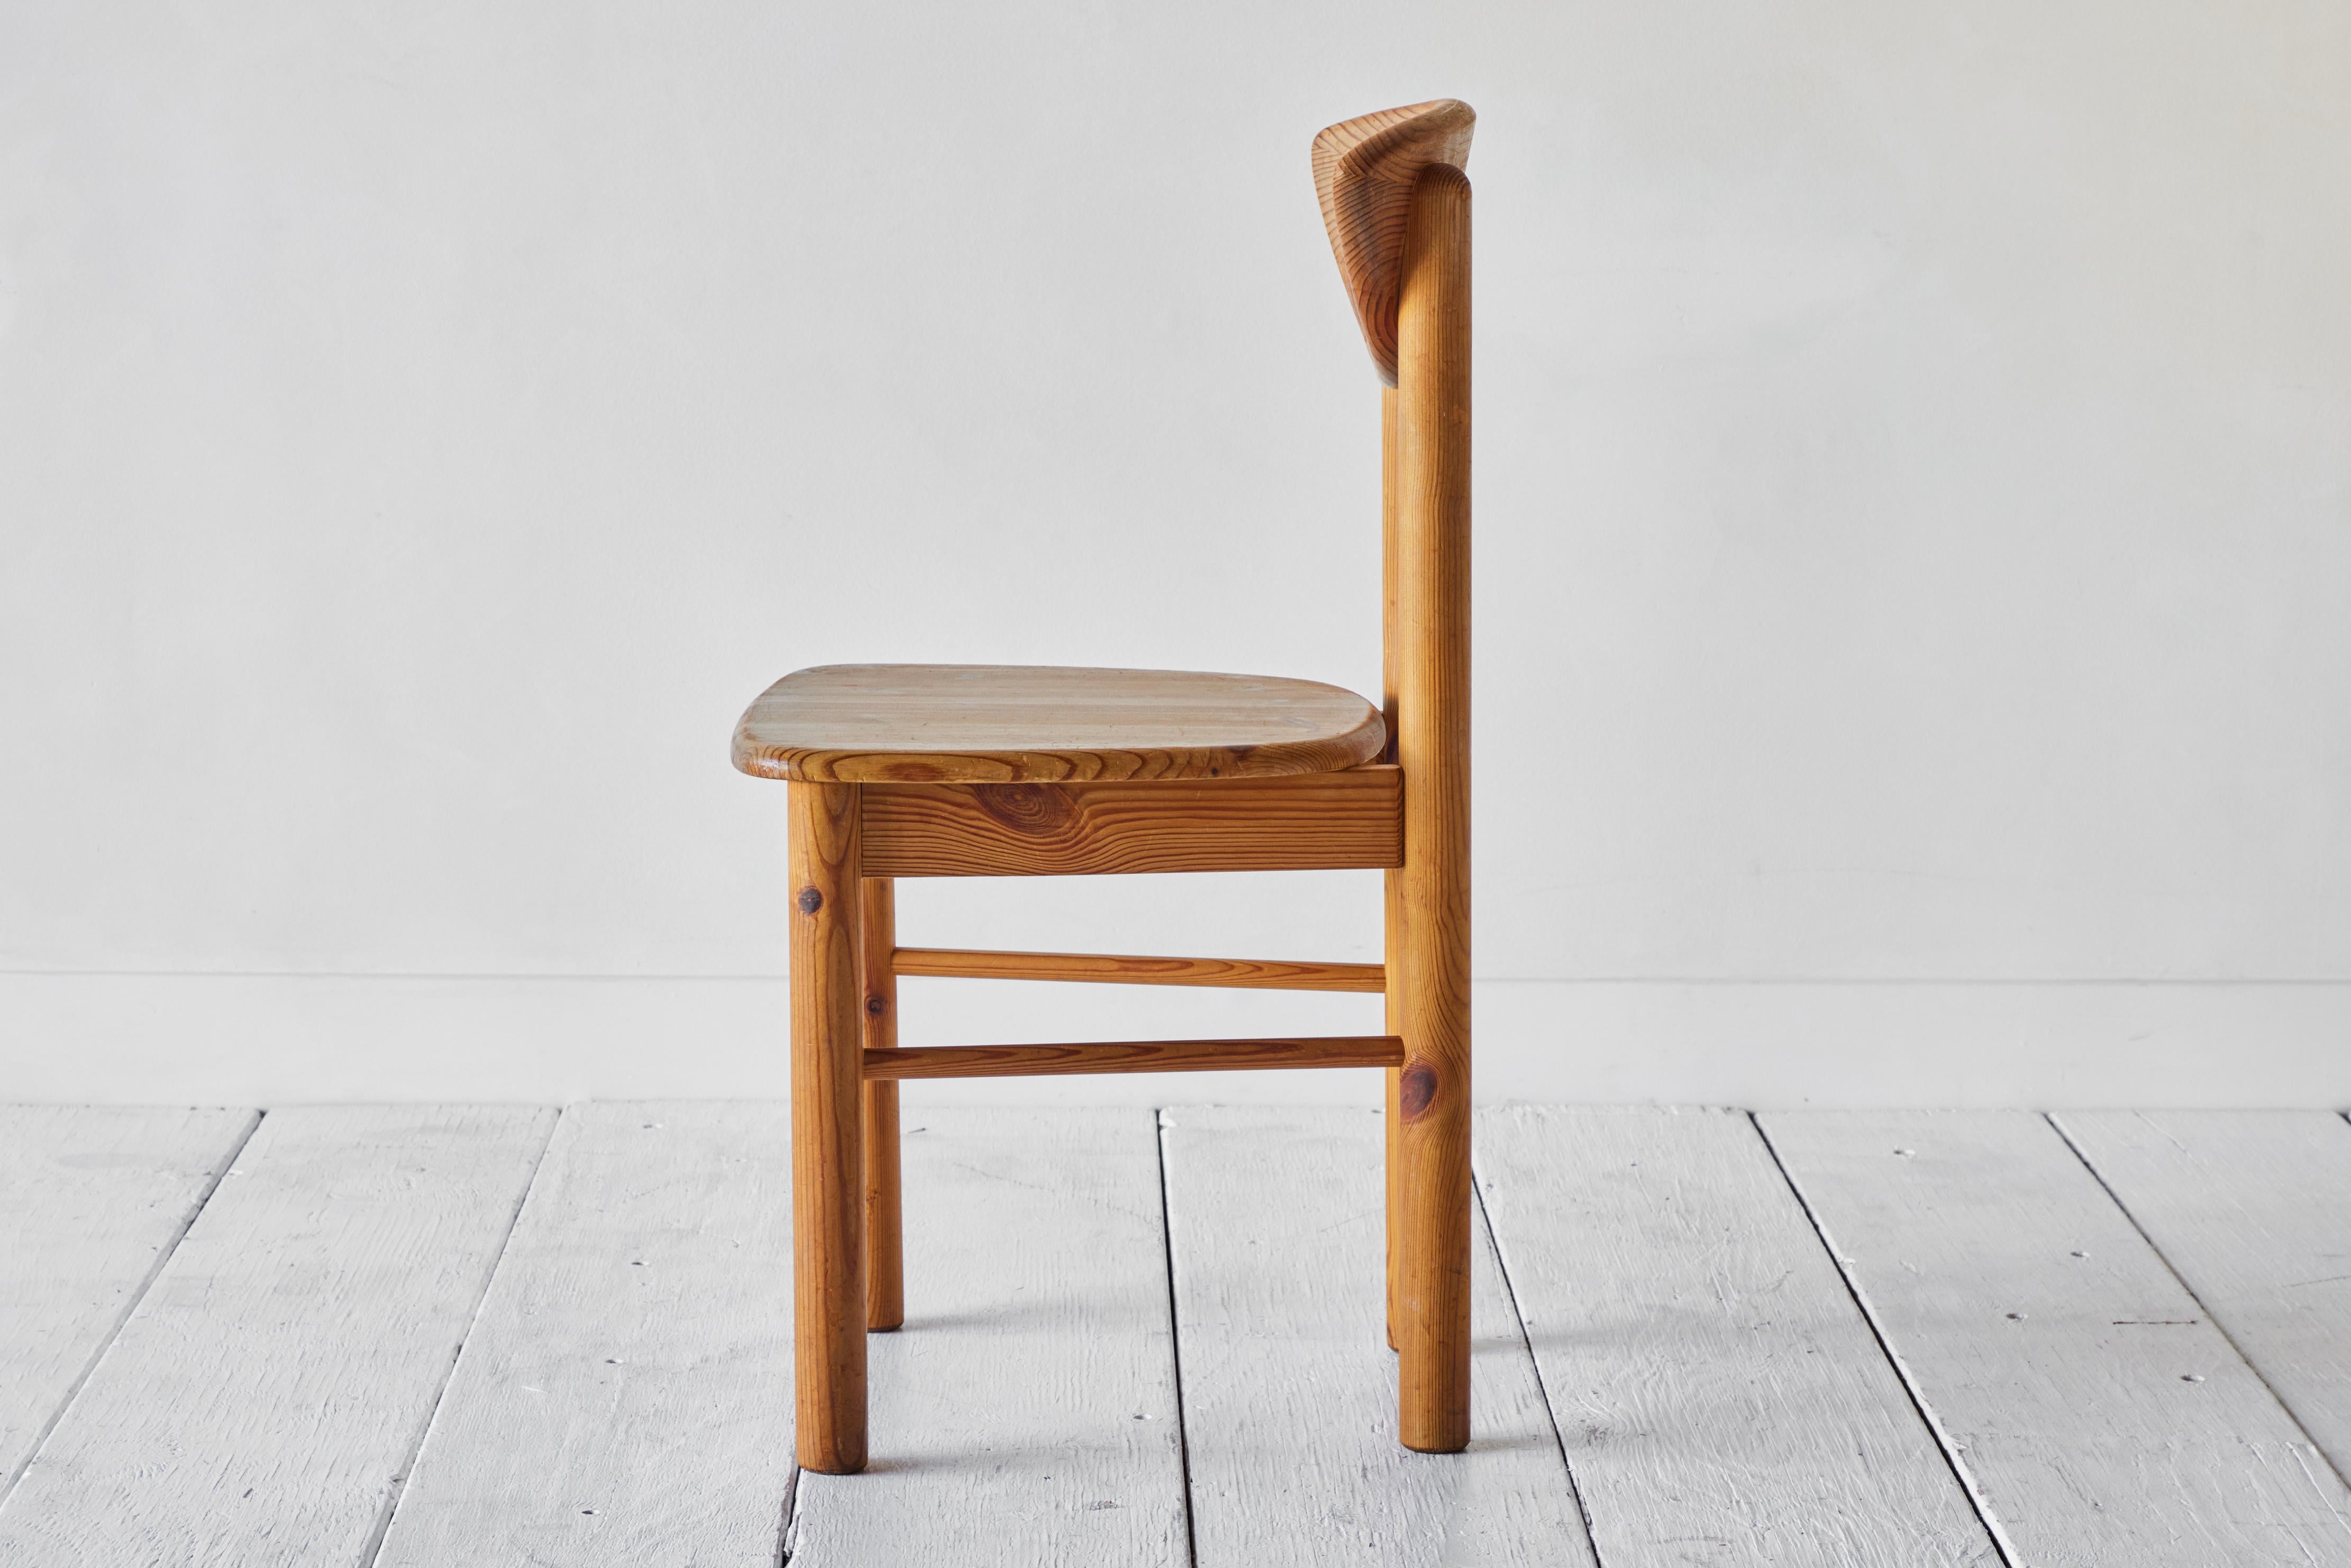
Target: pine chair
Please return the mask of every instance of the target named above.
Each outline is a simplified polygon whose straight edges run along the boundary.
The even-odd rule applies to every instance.
[[[1470,1216],[1469,860],[1470,188],[1463,173],[1475,115],[1448,99],[1379,112],[1327,128],[1311,143],[1312,172],[1324,220],[1383,390],[1384,716],[1357,695],[1312,682],[1224,674],[1083,668],[904,665],[828,666],[789,674],[757,698],[735,732],[733,760],[745,773],[788,781],[798,1459],[810,1470],[852,1473],[867,1464],[866,1333],[903,1322],[897,1086],[898,1079],[1220,1069],[1384,1066],[1386,1090],[1388,1337],[1399,1354],[1400,1440],[1414,1450],[1457,1452],[1469,1440]],[[905,877],[1386,867],[1384,964],[1298,963],[900,948],[894,942],[893,879]],[[901,974],[1385,993],[1387,1032],[1379,1036],[897,1048],[895,980]]]

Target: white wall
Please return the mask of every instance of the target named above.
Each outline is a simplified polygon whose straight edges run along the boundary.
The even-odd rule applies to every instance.
[[[1440,93],[1479,107],[1478,956],[1482,1089],[1490,1095],[1793,1101],[2342,1103],[2351,1087],[2351,14],[2329,0],[2107,0],[1931,7],[1775,4],[1341,5],[801,6],[726,1],[346,7],[19,2],[0,9],[0,1095],[132,1099],[775,1092],[782,1086],[781,792],[726,768],[726,732],[758,687],[797,664],[879,658],[1208,666],[1377,685],[1375,391],[1318,225],[1304,146],[1322,122]],[[908,885],[910,940],[1351,957],[1376,947],[1374,883],[1354,876]],[[910,984],[908,1040],[1364,1027],[1373,1001]],[[1360,1074],[1228,1083],[1104,1080],[925,1090],[1042,1097],[1364,1094]]]

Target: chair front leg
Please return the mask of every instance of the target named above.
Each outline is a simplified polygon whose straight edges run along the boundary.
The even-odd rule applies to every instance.
[[[863,1019],[860,940],[859,793],[856,785],[789,783],[790,964],[797,1452],[801,1467],[826,1473],[855,1473],[867,1462],[866,1322],[862,1109]]]

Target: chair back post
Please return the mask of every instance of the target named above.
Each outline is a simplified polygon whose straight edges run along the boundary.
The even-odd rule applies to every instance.
[[[1464,172],[1475,117],[1468,106],[1448,99],[1376,113],[1328,128],[1314,140],[1313,168],[1325,223],[1367,346],[1383,382],[1383,694],[1392,755],[1405,776],[1405,865],[1387,875],[1387,1032],[1402,1039],[1405,1061],[1389,1075],[1387,1101],[1389,1338],[1399,1353],[1400,1437],[1414,1449],[1456,1452],[1468,1442],[1470,1217],[1469,850],[1470,189]]]
[[[1471,1061],[1469,1028],[1470,674],[1470,184],[1458,167],[1437,162],[1417,176],[1407,229],[1399,309],[1397,513],[1399,538],[1397,756],[1405,778],[1405,858],[1400,896],[1405,978],[1400,1021],[1406,1056],[1399,1083],[1402,1218],[1399,1333],[1403,1441],[1416,1449],[1455,1451],[1468,1442]]]

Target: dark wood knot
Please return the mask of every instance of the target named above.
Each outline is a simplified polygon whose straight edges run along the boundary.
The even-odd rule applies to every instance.
[[[868,994],[865,998],[864,1007],[867,1013],[874,1017],[880,1017],[888,1011],[888,999],[880,994]]]
[[[1050,837],[1065,831],[1076,819],[1077,810],[1065,790],[1053,784],[1021,783],[975,786],[975,796],[980,807],[991,819],[1013,831],[1029,837]]]
[[[805,915],[814,915],[822,908],[823,899],[821,893],[816,886],[809,885],[800,890],[796,900],[798,909]]]
[[[1435,1097],[1437,1085],[1437,1074],[1433,1065],[1424,1061],[1411,1063],[1402,1071],[1399,1082],[1399,1098],[1402,1115],[1405,1121],[1416,1121],[1428,1109]]]

